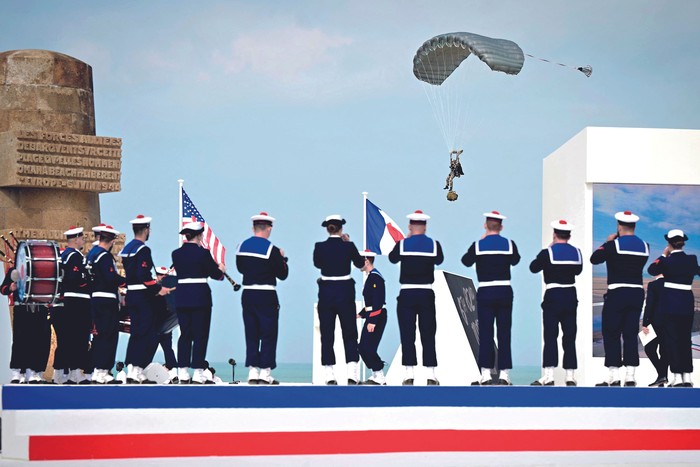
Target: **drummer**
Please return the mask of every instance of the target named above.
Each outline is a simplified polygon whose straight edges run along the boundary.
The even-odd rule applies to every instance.
[[[26,383],[33,384],[44,383],[43,372],[48,361],[51,336],[50,328],[47,319],[48,309],[42,305],[25,305],[20,303],[19,291],[17,282],[18,278],[15,265],[8,270],[0,287],[0,294],[8,296],[11,307],[14,303],[12,325],[12,346],[10,364],[12,384]]]
[[[90,293],[86,268],[86,260],[82,253],[84,244],[83,227],[71,226],[64,234],[67,240],[67,245],[61,255],[61,268],[62,272],[61,291],[63,306],[52,308],[51,319],[56,333],[57,347],[55,352],[54,371],[61,370],[70,370],[66,384],[89,384],[89,380],[84,376],[83,372],[90,373],[91,364],[88,351],[92,319],[90,311]],[[59,359],[61,354],[60,363],[56,363]]]
[[[154,266],[150,249],[146,244],[150,236],[150,225],[152,218],[140,214],[130,221],[134,234],[134,239],[128,243],[120,253],[125,271],[127,287],[126,304],[129,310],[131,320],[130,335],[127,350],[125,363],[130,366],[131,371],[127,373],[127,382],[131,384],[150,383],[156,383],[147,379],[143,373],[143,369],[151,363],[158,346],[158,337],[156,317],[156,295],[163,296],[170,293],[170,289],[163,286],[153,278],[152,273]]]
[[[94,368],[92,382],[98,384],[116,384],[121,383],[108,373],[114,365],[118,339],[119,311],[118,288],[125,286],[125,278],[119,275],[111,251],[119,232],[109,224],[96,230],[99,237],[99,243],[88,254],[87,258],[92,286],[91,303],[91,309],[94,325],[97,332],[93,339],[92,350],[92,361]]]

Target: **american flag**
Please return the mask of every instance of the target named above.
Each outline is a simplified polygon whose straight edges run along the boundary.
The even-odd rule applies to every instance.
[[[209,226],[201,214],[195,206],[183,188],[182,189],[182,226],[190,222],[201,222],[204,226],[203,239],[202,243],[204,247],[209,249],[212,256],[217,263],[225,263],[225,256],[226,250]]]

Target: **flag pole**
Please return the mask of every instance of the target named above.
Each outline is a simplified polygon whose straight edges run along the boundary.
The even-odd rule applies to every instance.
[[[184,180],[182,179],[178,179],[179,189],[179,215],[177,233],[178,231],[178,247],[181,247],[183,242],[182,237],[179,233],[182,228],[182,224],[183,212],[182,196]]]
[[[367,249],[366,241],[367,239],[367,221],[366,210],[367,198],[368,192],[362,192],[363,198],[363,238],[362,249],[363,251]]]

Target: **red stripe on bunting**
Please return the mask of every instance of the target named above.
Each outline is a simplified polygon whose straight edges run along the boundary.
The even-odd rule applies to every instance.
[[[29,440],[29,460],[113,459],[132,458],[227,456],[338,454],[422,452],[607,451],[647,450],[651,451],[700,450],[700,430],[382,430],[368,431],[286,432],[145,434],[42,436],[31,436]]]

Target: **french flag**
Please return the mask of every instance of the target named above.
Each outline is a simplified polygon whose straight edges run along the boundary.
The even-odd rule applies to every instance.
[[[405,237],[395,221],[392,220],[389,216],[373,203],[366,199],[365,209],[366,219],[366,248],[380,255],[388,255],[394,247],[397,242],[405,238]]]

